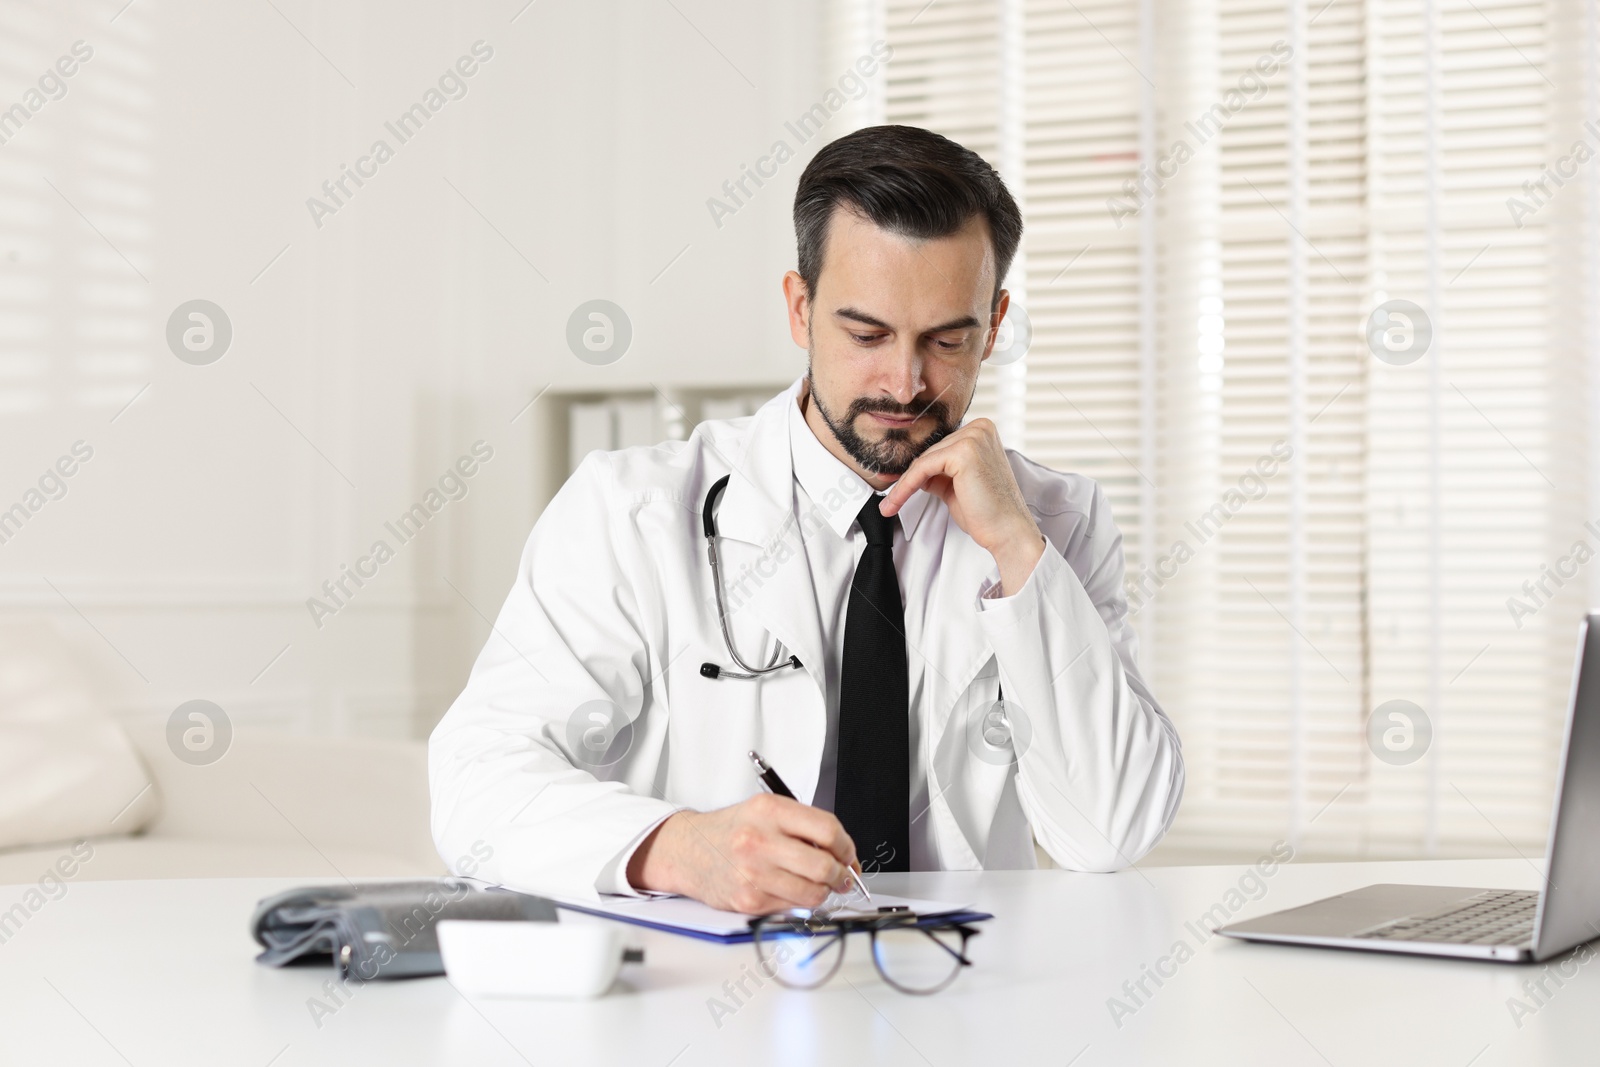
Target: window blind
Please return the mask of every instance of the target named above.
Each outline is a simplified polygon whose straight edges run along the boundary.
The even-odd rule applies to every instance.
[[[1581,37],[1573,4],[1407,4],[1386,0],[1373,7],[1372,188],[1374,299],[1406,297],[1433,311],[1434,354],[1411,367],[1371,364],[1370,447],[1376,461],[1368,485],[1373,683],[1377,700],[1400,692],[1431,701],[1437,734],[1423,776],[1404,768],[1374,767],[1370,804],[1392,818],[1374,832],[1391,845],[1414,842],[1448,851],[1543,847],[1571,673],[1576,622],[1589,601],[1580,582],[1546,587],[1551,596],[1527,597],[1521,588],[1582,538],[1592,448],[1585,446],[1584,378],[1579,303],[1559,288],[1562,266],[1592,271],[1594,248],[1559,255],[1561,231],[1578,228],[1585,201],[1576,189],[1525,219],[1513,219],[1508,203],[1578,131],[1564,100],[1584,97],[1582,69],[1559,53]],[[1511,599],[1544,600],[1532,616],[1513,616]]]
[[[937,131],[974,150],[1005,173],[1004,48],[1003,17],[1008,0],[959,0],[930,4],[923,0],[887,0],[883,7],[886,38],[893,49],[881,115],[873,121],[919,126]],[[983,373],[970,413],[1001,422],[1002,394],[1001,373]],[[1008,176],[1008,186],[1022,183],[1026,177],[1013,169],[1017,183]],[[1015,433],[1026,428],[1015,418],[1009,428]]]
[[[116,31],[132,48],[96,47],[96,42],[74,39],[73,20],[57,10],[8,7],[0,16],[0,37],[8,46],[0,56],[7,96],[0,104],[0,142],[9,164],[0,185],[0,231],[7,252],[0,260],[0,413],[24,426],[56,413],[87,409],[114,417],[150,382],[150,191],[148,156],[149,73],[138,52],[149,32],[139,11],[119,19]],[[63,80],[51,64],[64,54],[75,74]],[[51,349],[70,349],[71,359],[50,360]]]
[[[1590,434],[1595,410],[1597,177],[1571,158],[1577,138],[1597,153],[1594,1],[1226,0],[1199,7],[1168,0],[839,1],[857,24],[881,25],[892,48],[882,112],[861,119],[927,125],[981,152],[1025,192],[1025,266],[1012,276],[1034,330],[1026,360],[987,378],[1019,381],[1009,417],[1034,460],[1094,476],[1106,489],[1125,540],[1129,601],[1147,675],[1184,736],[1190,783],[1167,853],[1242,856],[1281,836],[1313,856],[1535,853],[1543,846],[1578,622],[1600,570],[1573,557],[1600,553]],[[1369,716],[1391,700],[1411,701],[1429,743],[1397,758],[1369,735]],[[1398,299],[1416,304],[1431,343],[1420,359],[1389,349],[1372,316]],[[976,410],[991,415],[1004,403],[1004,383],[985,382]]]

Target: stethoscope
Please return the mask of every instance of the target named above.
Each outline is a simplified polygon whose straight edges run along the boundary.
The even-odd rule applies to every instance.
[[[716,542],[717,536],[714,513],[716,504],[731,477],[727,474],[713,485],[707,493],[702,512],[703,528],[712,575],[716,604],[721,630],[728,653],[740,670],[735,671],[707,661],[700,666],[700,673],[709,679],[730,678],[753,679],[787,668],[799,669],[803,666],[797,656],[790,655],[785,658],[780,650],[773,661],[765,667],[756,667],[746,663],[735,648],[728,625]]]

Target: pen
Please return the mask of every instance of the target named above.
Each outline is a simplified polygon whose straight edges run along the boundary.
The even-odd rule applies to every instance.
[[[748,754],[760,779],[773,794],[790,799],[797,799],[774,769],[754,750],[750,750]],[[856,886],[868,902],[873,900],[858,872],[852,867],[846,868]]]

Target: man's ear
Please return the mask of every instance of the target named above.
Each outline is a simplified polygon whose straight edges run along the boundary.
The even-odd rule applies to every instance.
[[[791,270],[785,274],[782,284],[788,315],[791,337],[795,344],[803,349],[810,349],[810,317],[813,311],[808,288],[803,278],[795,271]]]
[[[998,335],[1000,327],[1009,306],[1009,291],[1001,290],[992,312],[980,363],[986,361],[990,356]]]

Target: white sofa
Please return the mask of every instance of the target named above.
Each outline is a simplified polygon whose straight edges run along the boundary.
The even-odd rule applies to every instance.
[[[287,876],[311,881],[380,876],[430,876],[447,873],[429,837],[426,744],[368,739],[327,739],[237,731],[224,757],[207,766],[194,766],[179,760],[167,747],[163,722],[126,728],[158,794],[159,812],[140,833],[91,838],[92,856],[77,865],[73,880],[262,876]],[[0,885],[33,883],[72,847],[66,842],[0,850]]]

